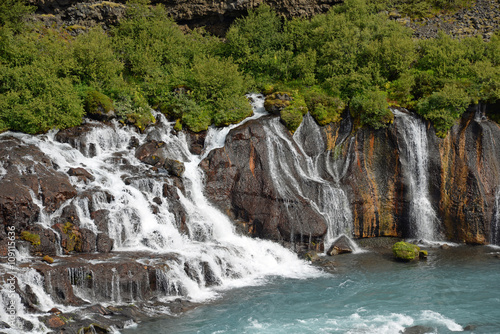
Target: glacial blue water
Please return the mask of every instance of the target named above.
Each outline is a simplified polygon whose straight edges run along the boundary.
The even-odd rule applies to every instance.
[[[500,333],[500,260],[497,256],[498,249],[487,247],[469,247],[461,246],[446,250],[431,249],[428,260],[411,263],[394,262],[390,254],[373,252],[338,256],[333,259],[334,269],[330,274],[315,278],[296,280],[276,277],[267,279],[265,284],[221,292],[219,298],[181,315],[142,323],[133,328],[126,329],[121,333],[274,333],[399,333],[406,329],[408,333],[447,333],[461,331],[472,333]]]

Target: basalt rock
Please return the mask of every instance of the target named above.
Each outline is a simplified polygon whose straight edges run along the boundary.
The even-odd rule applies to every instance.
[[[238,128],[231,130],[227,137],[225,147],[213,150],[203,162],[202,167],[207,174],[205,193],[224,212],[235,218],[240,219],[249,223],[249,228],[248,232],[252,235],[273,240],[299,240],[303,238],[315,240],[322,237],[326,232],[326,223],[324,217],[311,207],[310,203],[304,198],[299,196],[285,197],[280,194],[269,172],[276,161],[270,161],[267,140],[267,133],[264,125],[273,119],[267,118],[254,121],[250,121]]]
[[[430,173],[437,176],[439,188],[434,186],[434,191],[439,199],[439,216],[441,217],[446,238],[450,240],[475,244],[483,244],[493,241],[490,237],[493,233],[491,226],[495,218],[495,194],[499,191],[500,179],[500,125],[481,116],[481,106],[476,106],[462,118],[459,124],[455,125],[445,139],[437,141],[440,165]]]
[[[327,254],[331,256],[336,255],[348,253],[352,253],[353,251],[349,239],[344,235],[343,235],[337,239],[330,247],[327,252]]]
[[[157,168],[163,168],[169,172],[170,174],[181,178],[185,170],[184,164],[177,160],[169,158],[169,152],[165,142],[154,140],[150,140],[136,149],[135,156],[140,160],[145,163],[153,166]]]
[[[224,35],[230,24],[237,18],[247,14],[249,9],[258,7],[261,3],[266,3],[275,9],[277,13],[286,17],[312,17],[313,15],[326,12],[331,6],[342,2],[338,0],[314,0],[310,1],[304,0],[259,0],[249,1],[227,0],[214,2],[204,0],[200,1],[176,0],[172,1],[162,0],[152,0],[152,4],[162,4],[170,16],[180,24],[187,25],[191,28],[203,26],[210,32],[220,36]],[[42,20],[48,24],[65,25],[70,27],[78,33],[98,24],[102,24],[106,30],[124,17],[126,11],[125,0],[108,1],[92,0],[30,0],[31,3],[37,6],[39,15],[38,20]]]
[[[53,165],[47,156],[34,145],[25,144],[15,137],[8,136],[0,138],[0,154],[3,158],[2,163],[3,174],[0,178],[0,224],[15,226],[17,231],[23,230],[38,219],[41,209],[33,200],[40,200],[43,205],[43,209],[48,213],[52,213],[60,207],[62,203],[77,195],[76,190],[70,183],[67,175],[57,170],[57,166]]]

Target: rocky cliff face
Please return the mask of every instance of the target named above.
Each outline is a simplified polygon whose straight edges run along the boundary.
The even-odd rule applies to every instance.
[[[162,4],[173,19],[182,25],[187,25],[192,28],[203,26],[209,31],[217,35],[223,35],[235,18],[245,15],[249,9],[254,8],[263,3],[267,3],[281,15],[288,17],[310,17],[317,14],[326,12],[331,6],[343,2],[339,0],[250,0],[200,1],[178,0],[171,1],[161,0],[152,0],[151,4]],[[98,24],[111,25],[124,16],[125,10],[124,1],[70,0],[29,0],[33,5],[37,6],[39,14],[44,14],[39,18],[49,22],[64,23],[69,26],[84,27],[90,27]]]
[[[471,110],[454,127],[445,139],[438,138],[431,127],[418,120],[424,126],[426,156],[424,170],[426,176],[422,179],[409,160],[407,143],[400,130],[404,122],[396,122],[387,129],[375,131],[368,129],[353,130],[347,115],[341,123],[320,128],[303,123],[303,135],[292,137],[282,125],[281,135],[298,148],[285,150],[284,159],[269,153],[271,133],[265,125],[270,119],[256,121],[229,132],[225,147],[214,151],[207,158],[204,165],[207,176],[207,194],[212,201],[235,218],[247,223],[251,234],[277,240],[290,240],[305,236],[320,237],[325,226],[339,224],[339,218],[326,214],[321,205],[322,200],[338,200],[322,198],[314,177],[343,190],[349,201],[349,207],[352,212],[352,235],[359,238],[383,236],[416,237],[424,238],[426,234],[418,231],[416,215],[426,215],[415,201],[428,200],[432,234],[437,239],[476,244],[485,244],[491,242],[491,227],[496,211],[495,196],[500,186],[500,126]],[[278,179],[288,172],[289,183],[298,182],[299,186],[289,187],[280,195]],[[316,174],[309,174],[302,160],[312,158]],[[414,199],[418,187],[428,188],[424,199]],[[426,184],[419,184],[414,178],[421,178]],[[282,165],[289,165],[289,169],[281,169]]]

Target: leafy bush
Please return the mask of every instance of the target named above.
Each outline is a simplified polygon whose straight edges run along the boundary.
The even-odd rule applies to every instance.
[[[455,85],[445,85],[443,89],[432,94],[428,97],[421,100],[417,106],[417,112],[426,119],[432,122],[436,130],[438,136],[445,137],[447,132],[458,118],[463,114],[470,102],[470,100],[465,91],[465,90]]]
[[[350,107],[352,118],[358,119],[362,125],[366,125],[374,128],[375,129],[379,129],[387,126],[388,124],[393,122],[394,116],[392,112],[388,109],[387,95],[386,93],[378,90],[370,91],[363,94],[355,96],[351,101]]]
[[[252,115],[252,109],[246,97],[239,95],[231,97],[217,101],[215,105],[216,110],[213,117],[213,121],[214,125],[219,126],[227,126],[227,125],[240,122],[243,119]]]
[[[73,72],[83,84],[97,88],[110,90],[112,86],[114,86],[116,81],[121,80],[120,75],[123,69],[123,64],[117,58],[112,48],[111,39],[103,32],[101,28],[95,28],[80,36],[74,42],[72,47],[75,61]]]
[[[341,118],[341,114],[345,106],[343,102],[338,98],[330,96],[323,91],[318,88],[315,88],[305,92],[305,101],[308,109],[311,115],[320,125],[325,125],[334,122],[338,122]]]

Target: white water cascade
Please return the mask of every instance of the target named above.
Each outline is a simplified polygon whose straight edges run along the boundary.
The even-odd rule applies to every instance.
[[[409,114],[393,109],[397,131],[405,143],[398,143],[400,151],[406,162],[403,166],[403,171],[408,179],[408,183],[410,196],[410,222],[412,237],[420,240],[431,241],[436,241],[438,237],[436,227],[438,220],[437,216],[429,200],[428,181],[428,158],[427,133],[425,124],[417,118]]]
[[[212,149],[223,146],[225,138],[231,127],[222,129],[210,129],[206,141],[205,149],[201,157],[190,153],[183,133],[173,134],[171,125],[162,114],[155,114],[159,124],[142,134],[115,123],[110,126],[104,126],[99,123],[80,139],[76,149],[69,145],[56,141],[56,132],[38,136],[8,133],[2,135],[16,136],[25,143],[37,145],[62,171],[81,166],[96,178],[89,183],[72,176],[71,181],[80,194],[92,189],[92,197],[77,198],[71,202],[76,206],[82,226],[94,231],[99,230],[90,215],[91,211],[103,209],[108,210],[107,229],[115,242],[113,250],[119,252],[146,252],[148,258],[154,258],[156,254],[172,254],[175,259],[165,261],[165,270],[157,272],[159,283],[164,285],[165,300],[175,299],[178,295],[193,301],[207,300],[218,296],[218,291],[239,286],[262,284],[268,276],[303,278],[320,275],[319,271],[297,258],[296,254],[271,241],[254,239],[236,234],[230,219],[209,203],[203,193],[203,173],[198,166],[200,162]],[[181,161],[186,165],[183,180],[185,192],[175,189],[187,214],[186,224],[188,232],[181,232],[169,199],[161,195],[165,185],[176,187],[166,171],[152,172],[148,166],[140,162],[128,146],[134,137],[140,145],[151,139],[164,141],[171,158]],[[253,95],[254,119],[264,115],[263,97]],[[53,214],[43,214],[37,223],[49,228],[66,204]],[[43,290],[43,279],[27,281],[34,289]],[[92,293],[84,293],[75,288],[75,294],[84,299],[93,302]],[[206,283],[204,273],[208,266],[216,286]],[[124,299],[116,291],[112,291],[113,300],[107,302],[132,302]],[[43,304],[49,309],[55,306],[48,295]],[[0,319],[10,324],[3,307],[0,311]],[[187,265],[195,274],[189,275],[185,272]],[[158,205],[158,198],[162,198],[162,203]],[[41,202],[37,201],[38,205],[43,209]],[[113,274],[113,284],[117,283]]]
[[[493,219],[491,239],[491,243],[495,245],[500,246],[500,186],[496,193],[495,200],[495,213]]]
[[[308,113],[290,141],[283,126],[279,123],[279,119],[273,119],[266,125],[269,157],[271,163],[270,168],[274,183],[281,197],[292,200],[297,196],[308,201],[326,220],[328,227],[325,243],[326,248],[338,237],[343,234],[349,237],[353,234],[353,222],[352,215],[347,197],[338,182],[343,173],[338,171],[338,165],[331,162],[330,151],[326,151],[319,127]],[[325,155],[333,182],[322,177],[320,167]],[[311,150],[304,149],[306,139]],[[343,170],[348,170],[346,164]]]

